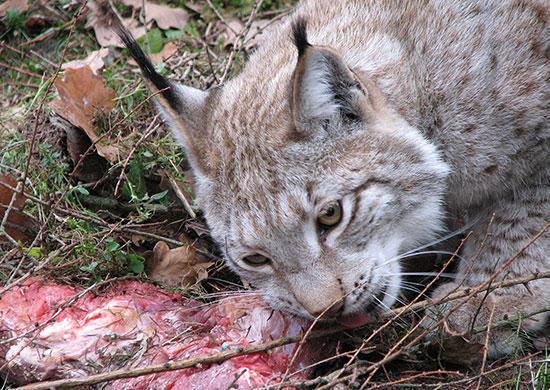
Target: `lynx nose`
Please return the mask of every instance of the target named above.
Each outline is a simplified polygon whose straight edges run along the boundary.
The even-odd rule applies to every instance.
[[[332,304],[333,305],[326,306],[322,308],[304,306],[308,313],[314,317],[318,317],[322,314],[322,318],[332,318],[337,316],[340,312],[344,305],[342,298],[339,301]]]

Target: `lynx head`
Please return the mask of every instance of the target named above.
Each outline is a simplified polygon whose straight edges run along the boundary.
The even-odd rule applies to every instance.
[[[205,92],[171,83],[157,73],[132,39],[122,32],[122,37],[142,69],[150,89],[157,94],[158,106],[187,153],[195,174],[197,201],[230,267],[243,278],[262,291],[273,306],[310,318],[321,314],[356,326],[365,321],[367,311],[391,307],[399,290],[401,281],[398,254],[432,238],[442,227],[442,200],[448,168],[441,160],[435,148],[391,108],[374,82],[361,70],[348,67],[339,53],[329,47],[312,45],[308,41],[305,22],[297,18],[292,24],[293,45],[289,36],[286,50],[273,54],[273,68],[259,67],[252,60],[241,75],[218,88]],[[270,54],[260,51],[256,58]]]

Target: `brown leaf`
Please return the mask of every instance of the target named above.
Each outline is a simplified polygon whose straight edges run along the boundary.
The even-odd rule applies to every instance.
[[[34,236],[33,231],[35,225],[33,219],[27,216],[21,211],[24,205],[26,198],[16,193],[16,197],[7,219],[5,226],[6,233],[16,240],[23,242],[30,242]],[[16,179],[8,175],[0,176],[0,222],[2,220],[15,192],[14,191],[1,184],[5,184],[15,188],[17,185]],[[5,241],[4,237],[0,235],[0,242]]]
[[[264,36],[263,32],[267,27],[272,28],[271,21],[264,19],[260,19],[252,22],[248,31],[242,41],[246,50],[248,50],[258,45],[262,42]],[[239,18],[230,18],[226,20],[226,24],[219,22],[219,27],[221,30],[224,37],[224,42],[225,46],[233,46],[239,43],[238,40],[239,35],[243,33],[245,25]]]
[[[105,63],[104,61],[109,54],[109,48],[103,48],[99,50],[93,51],[85,58],[81,60],[76,60],[65,63],[61,66],[63,70],[70,68],[77,69],[83,67],[88,66],[92,69],[93,73],[97,75],[99,70],[100,70],[104,67]]]
[[[28,9],[28,0],[8,0],[4,2],[3,1],[0,5],[0,17],[2,17],[6,15],[6,14],[9,9],[14,10],[18,10],[16,11],[22,12]]]
[[[154,20],[159,28],[164,30],[172,28],[181,29],[186,25],[189,19],[189,14],[183,9],[170,7],[165,5],[161,5],[145,1],[145,17],[147,22]],[[143,0],[121,0],[123,4],[130,6],[138,10],[142,8]],[[143,15],[143,11],[140,15],[140,19]],[[142,23],[143,19],[141,19]]]
[[[99,114],[107,114],[114,108],[115,104],[114,99],[116,95],[113,89],[105,87],[102,77],[95,75],[88,66],[76,69],[68,68],[65,72],[64,80],[56,79],[55,84],[59,97],[50,103],[50,107],[59,115],[77,127],[81,128],[95,145],[99,155],[114,163],[118,159],[118,149],[115,147],[106,143],[104,139],[100,139],[94,126],[94,118]]]
[[[178,51],[179,47],[178,45],[173,42],[168,42],[159,53],[155,53],[150,55],[150,57],[154,63],[160,63],[164,61],[165,61],[171,57]]]
[[[106,21],[101,18],[97,17],[97,4],[93,1],[88,1],[88,7],[91,11],[88,16],[86,27],[91,27],[93,28],[98,42],[102,47],[113,46],[122,48],[124,45],[112,28]],[[139,26],[137,21],[134,19],[125,19],[121,18],[123,25],[128,28],[128,29],[136,39],[146,34],[146,30],[144,26]]]
[[[151,279],[172,287],[180,287],[184,288],[189,287],[203,280],[208,277],[208,268],[214,264],[207,259],[198,255],[193,245],[187,245],[172,249],[163,241],[159,241],[155,246],[153,250],[153,257],[146,264],[146,272]]]

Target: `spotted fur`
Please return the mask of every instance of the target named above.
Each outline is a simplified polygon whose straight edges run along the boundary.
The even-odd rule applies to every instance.
[[[476,236],[465,247],[457,281],[439,288],[437,296],[459,285],[472,285],[488,277],[503,261],[516,253],[549,220],[549,120],[550,33],[547,1],[492,0],[330,1],[304,0],[286,21],[266,34],[263,44],[251,57],[241,74],[209,93],[168,84],[177,97],[164,93],[158,102],[176,137],[186,147],[197,178],[197,201],[231,268],[263,292],[272,305],[310,318],[339,302],[329,314],[336,318],[367,310],[391,307],[400,291],[401,275],[398,255],[431,241],[459,219],[480,221]],[[495,321],[512,314],[549,306],[550,285],[548,279],[491,294],[482,304],[496,305]],[[518,257],[506,277],[550,269],[548,233]],[[340,200],[344,214],[340,223],[330,230],[321,230],[315,219],[323,205],[332,200]],[[451,316],[452,325],[463,330],[478,311],[475,321],[487,322],[488,310],[466,305]],[[493,356],[509,352],[516,343],[508,333],[496,332],[489,349]],[[268,257],[271,262],[253,267],[242,259],[256,253]],[[523,325],[532,330],[541,329],[548,314],[541,314]],[[489,233],[482,248],[478,249],[487,228]]]

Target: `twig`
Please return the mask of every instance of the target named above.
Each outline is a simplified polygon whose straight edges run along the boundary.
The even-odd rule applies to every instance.
[[[221,85],[226,79],[229,73],[232,64],[237,53],[242,49],[244,40],[256,16],[257,12],[261,6],[264,0],[256,0],[249,17],[244,27],[238,35],[235,43],[230,54],[220,80]]]
[[[480,371],[480,377],[478,381],[477,388],[477,390],[479,390],[481,385],[486,366],[487,358],[489,347],[489,342],[491,331],[492,322],[495,310],[496,310],[496,306],[497,305],[493,304],[491,309],[490,316],[488,321],[486,334],[484,346],[483,350],[483,354],[482,363]]]
[[[234,357],[268,351],[281,346],[298,342],[305,336],[301,334],[296,336],[290,336],[282,337],[272,341],[256,345],[237,348],[239,349],[225,351],[211,355],[201,356],[189,359],[161,364],[154,365],[128,370],[123,369],[84,377],[41,382],[17,388],[21,390],[30,390],[49,389],[53,387],[71,387],[91,385],[124,378],[131,378],[145,375],[177,370],[192,367],[203,364],[213,364],[225,361]],[[308,338],[319,338],[334,334],[341,330],[339,327],[334,329],[315,331],[310,334]]]
[[[31,72],[15,66],[13,66],[3,62],[0,62],[0,67],[2,67],[13,70],[20,73],[24,74],[31,77],[37,78],[41,78],[43,76],[36,73]]]
[[[185,195],[179,186],[176,180],[167,172],[165,172],[168,178],[170,184],[172,188],[182,203],[186,211],[192,219],[196,219],[196,214],[193,210],[190,204],[186,198]]]

